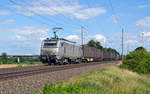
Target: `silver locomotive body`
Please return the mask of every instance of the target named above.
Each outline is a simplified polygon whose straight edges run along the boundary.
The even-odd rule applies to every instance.
[[[81,61],[82,55],[82,51],[81,47],[76,45],[75,42],[72,42],[68,40],[60,38],[50,38],[52,39],[47,39],[42,41],[41,48],[41,59],[43,63],[54,64],[64,64],[69,63],[76,62],[76,63]]]

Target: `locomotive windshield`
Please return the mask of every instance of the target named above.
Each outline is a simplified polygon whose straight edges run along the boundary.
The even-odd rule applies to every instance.
[[[44,46],[56,46],[57,45],[57,41],[45,41],[44,44]]]

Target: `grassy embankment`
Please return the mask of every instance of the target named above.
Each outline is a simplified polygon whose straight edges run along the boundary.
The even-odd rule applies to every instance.
[[[141,75],[127,70],[121,69],[115,66],[110,66],[112,67],[106,67],[102,69],[100,69],[94,72],[90,73],[86,75],[82,75],[81,77],[77,78],[70,79],[68,82],[63,83],[59,83],[55,85],[53,84],[49,84],[44,87],[42,92],[40,93],[33,92],[33,94],[150,94],[150,80],[149,75]]]

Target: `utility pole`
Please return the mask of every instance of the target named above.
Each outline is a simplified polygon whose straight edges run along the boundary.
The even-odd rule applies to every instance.
[[[107,47],[107,42],[105,38],[104,40],[104,45],[106,49]]]
[[[124,29],[122,27],[122,52],[121,56],[122,54],[122,58],[123,60],[124,48]]]
[[[83,35],[84,37],[83,30],[83,26],[81,26],[81,44],[83,47],[84,42],[84,38]]]
[[[84,45],[83,47],[84,43],[84,36],[83,32],[84,34],[83,27],[82,25],[81,27],[81,45],[82,49],[83,53],[82,51],[83,55],[83,59],[84,57]]]
[[[142,32],[142,47],[144,47],[144,32]]]
[[[129,54],[129,48],[130,50],[129,45],[129,41],[127,44],[127,54]]]

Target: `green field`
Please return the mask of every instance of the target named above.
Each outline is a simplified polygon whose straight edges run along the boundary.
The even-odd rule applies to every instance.
[[[0,64],[0,68],[6,68],[19,67],[30,66],[43,65],[43,63],[41,62],[23,62],[15,63],[13,62],[11,63],[12,62],[5,64]]]
[[[9,65],[13,64],[33,64],[31,65],[38,64],[44,64],[41,62],[18,62],[20,63],[14,62],[11,62],[7,63],[6,64],[11,64]],[[4,62],[4,64],[0,62],[0,65],[5,65],[5,64]]]
[[[150,75],[141,75],[127,70],[121,69],[116,66],[112,66],[110,67],[106,67],[93,72],[86,75],[83,75],[77,78],[70,79],[68,82],[63,83],[59,83],[55,85],[53,84],[47,84],[40,93],[40,94],[150,94]],[[39,93],[33,92],[33,94],[39,94]]]

